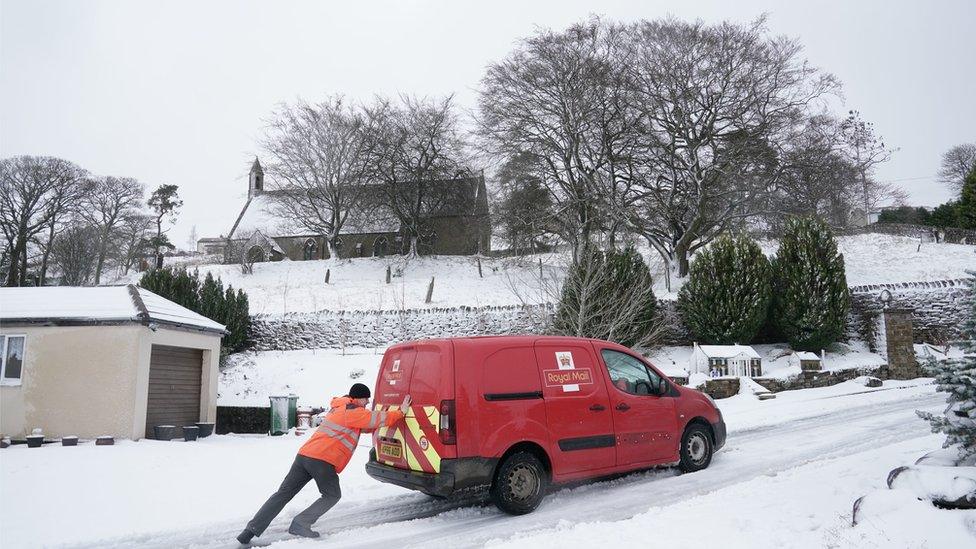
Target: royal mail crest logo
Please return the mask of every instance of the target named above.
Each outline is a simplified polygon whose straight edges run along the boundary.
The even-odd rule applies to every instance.
[[[425,452],[429,447],[429,443],[428,439],[424,436],[421,436],[419,440],[419,444],[421,449]]]

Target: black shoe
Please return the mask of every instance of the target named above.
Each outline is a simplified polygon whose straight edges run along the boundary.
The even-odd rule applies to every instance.
[[[251,530],[245,528],[236,538],[241,544],[245,545],[249,544],[252,539],[255,535]]]
[[[293,523],[289,528],[288,532],[293,535],[309,538],[317,538],[321,536],[318,532],[314,531],[307,527]]]

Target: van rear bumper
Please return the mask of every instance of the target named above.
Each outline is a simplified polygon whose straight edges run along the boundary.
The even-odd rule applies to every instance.
[[[447,497],[455,492],[468,488],[490,484],[498,460],[491,458],[469,458],[445,459],[440,462],[440,473],[427,473],[397,468],[380,463],[375,458],[375,450],[370,450],[370,459],[365,466],[367,474],[376,480],[423,492],[434,496]]]

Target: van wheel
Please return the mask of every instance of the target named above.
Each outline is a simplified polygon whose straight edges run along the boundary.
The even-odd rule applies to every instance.
[[[500,465],[490,489],[491,499],[500,510],[511,515],[521,515],[531,512],[538,506],[545,494],[547,481],[547,477],[544,466],[535,455],[525,451],[512,454]]]
[[[682,435],[680,451],[680,461],[679,468],[684,472],[694,472],[706,468],[710,463],[713,453],[713,444],[710,432],[702,425],[697,423],[688,426]]]

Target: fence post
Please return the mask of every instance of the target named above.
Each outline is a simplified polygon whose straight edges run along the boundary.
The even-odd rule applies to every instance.
[[[425,300],[426,305],[427,304],[431,303],[434,286],[434,278],[433,276],[429,284]]]

